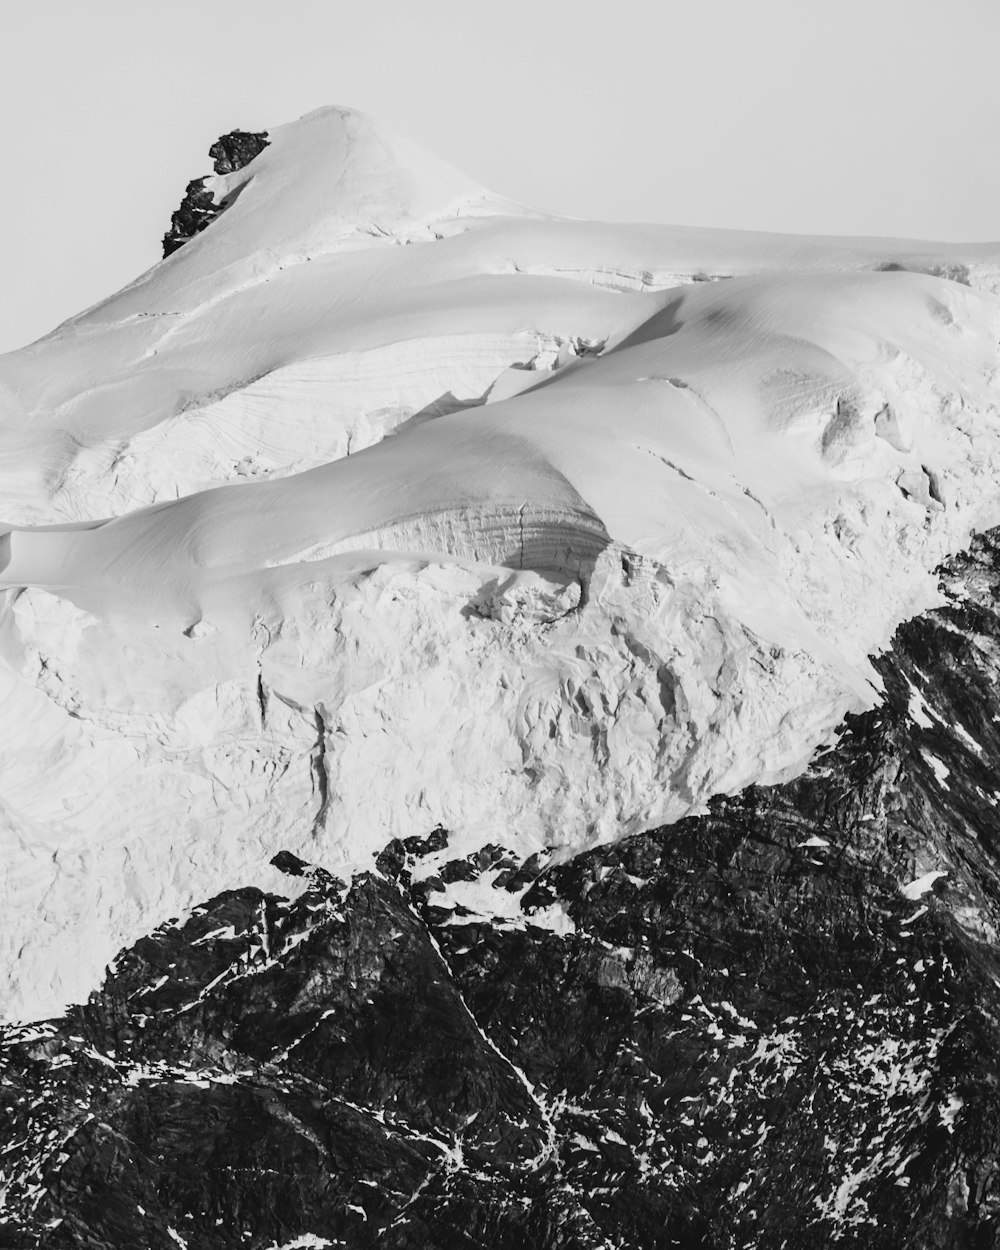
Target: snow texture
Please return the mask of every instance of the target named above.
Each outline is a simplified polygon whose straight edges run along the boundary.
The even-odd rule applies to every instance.
[[[251,883],[287,891],[267,862],[282,847],[342,873],[368,865],[387,841],[444,825],[468,851],[489,842],[561,856],[702,810],[709,796],[796,775],[844,717],[879,699],[870,661],[900,621],[938,602],[933,568],[977,529],[1000,523],[1000,246],[808,239],[562,220],[497,198],[356,112],[328,108],[269,132],[271,144],[246,168],[206,184],[228,206],[210,227],[120,293],[0,362],[0,674],[4,1015],[36,1020],[85,995],[119,948],[222,888]]]

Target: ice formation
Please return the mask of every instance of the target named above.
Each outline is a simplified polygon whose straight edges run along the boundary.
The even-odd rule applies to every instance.
[[[793,238],[563,220],[500,199],[351,110],[326,109],[269,132],[270,144],[247,168],[206,182],[227,207],[209,228],[123,291],[0,363],[0,674],[4,1015],[33,1020],[85,995],[119,947],[226,886],[272,883],[268,861],[282,847],[336,871],[367,865],[387,840],[446,825],[460,847],[498,844],[562,855],[700,810],[711,795],[795,775],[844,717],[879,698],[868,656],[886,645],[897,623],[935,602],[934,566],[979,528],[1000,523],[1000,247]]]

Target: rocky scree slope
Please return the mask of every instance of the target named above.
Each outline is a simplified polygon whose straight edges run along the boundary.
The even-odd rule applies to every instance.
[[[294,896],[247,888],[225,891],[121,953],[90,1000],[59,1018],[3,1033],[3,1245],[28,1248],[429,1247],[741,1249],[825,1245],[891,1250],[995,1246],[1000,1230],[1000,884],[996,817],[1000,760],[1000,531],[990,532],[941,570],[943,606],[903,625],[876,665],[886,692],[880,707],[847,719],[841,739],[798,780],[713,801],[710,813],[551,865],[543,853],[523,862],[498,846],[456,858],[446,829],[386,845],[374,871],[347,883],[285,851],[274,857]],[[507,898],[486,921],[470,905],[484,893]]]

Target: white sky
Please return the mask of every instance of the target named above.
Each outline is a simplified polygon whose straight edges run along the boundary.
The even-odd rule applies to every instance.
[[[374,0],[5,0],[0,69],[4,172],[0,205],[0,352],[22,345],[125,283],[159,259],[161,237],[189,179],[211,170],[206,148],[225,129],[266,129],[330,102],[363,108],[422,143],[498,192],[571,215],[819,233],[872,234],[960,240],[1000,239],[1000,94],[996,82],[1000,0],[647,0]]]

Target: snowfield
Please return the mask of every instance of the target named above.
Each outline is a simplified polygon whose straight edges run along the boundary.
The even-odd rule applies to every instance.
[[[1000,515],[1000,246],[810,239],[563,220],[499,199],[354,111],[328,108],[270,133],[271,144],[244,170],[208,182],[229,205],[212,226],[123,291],[0,363],[0,684],[4,1016],[35,1020],[85,996],[119,948],[223,887],[289,888],[267,862],[281,848],[340,872],[369,865],[388,839],[448,827],[456,853],[490,843],[563,855],[701,810],[710,795],[795,776],[849,712],[879,699],[868,655],[886,646],[898,622],[936,603],[935,565]]]

